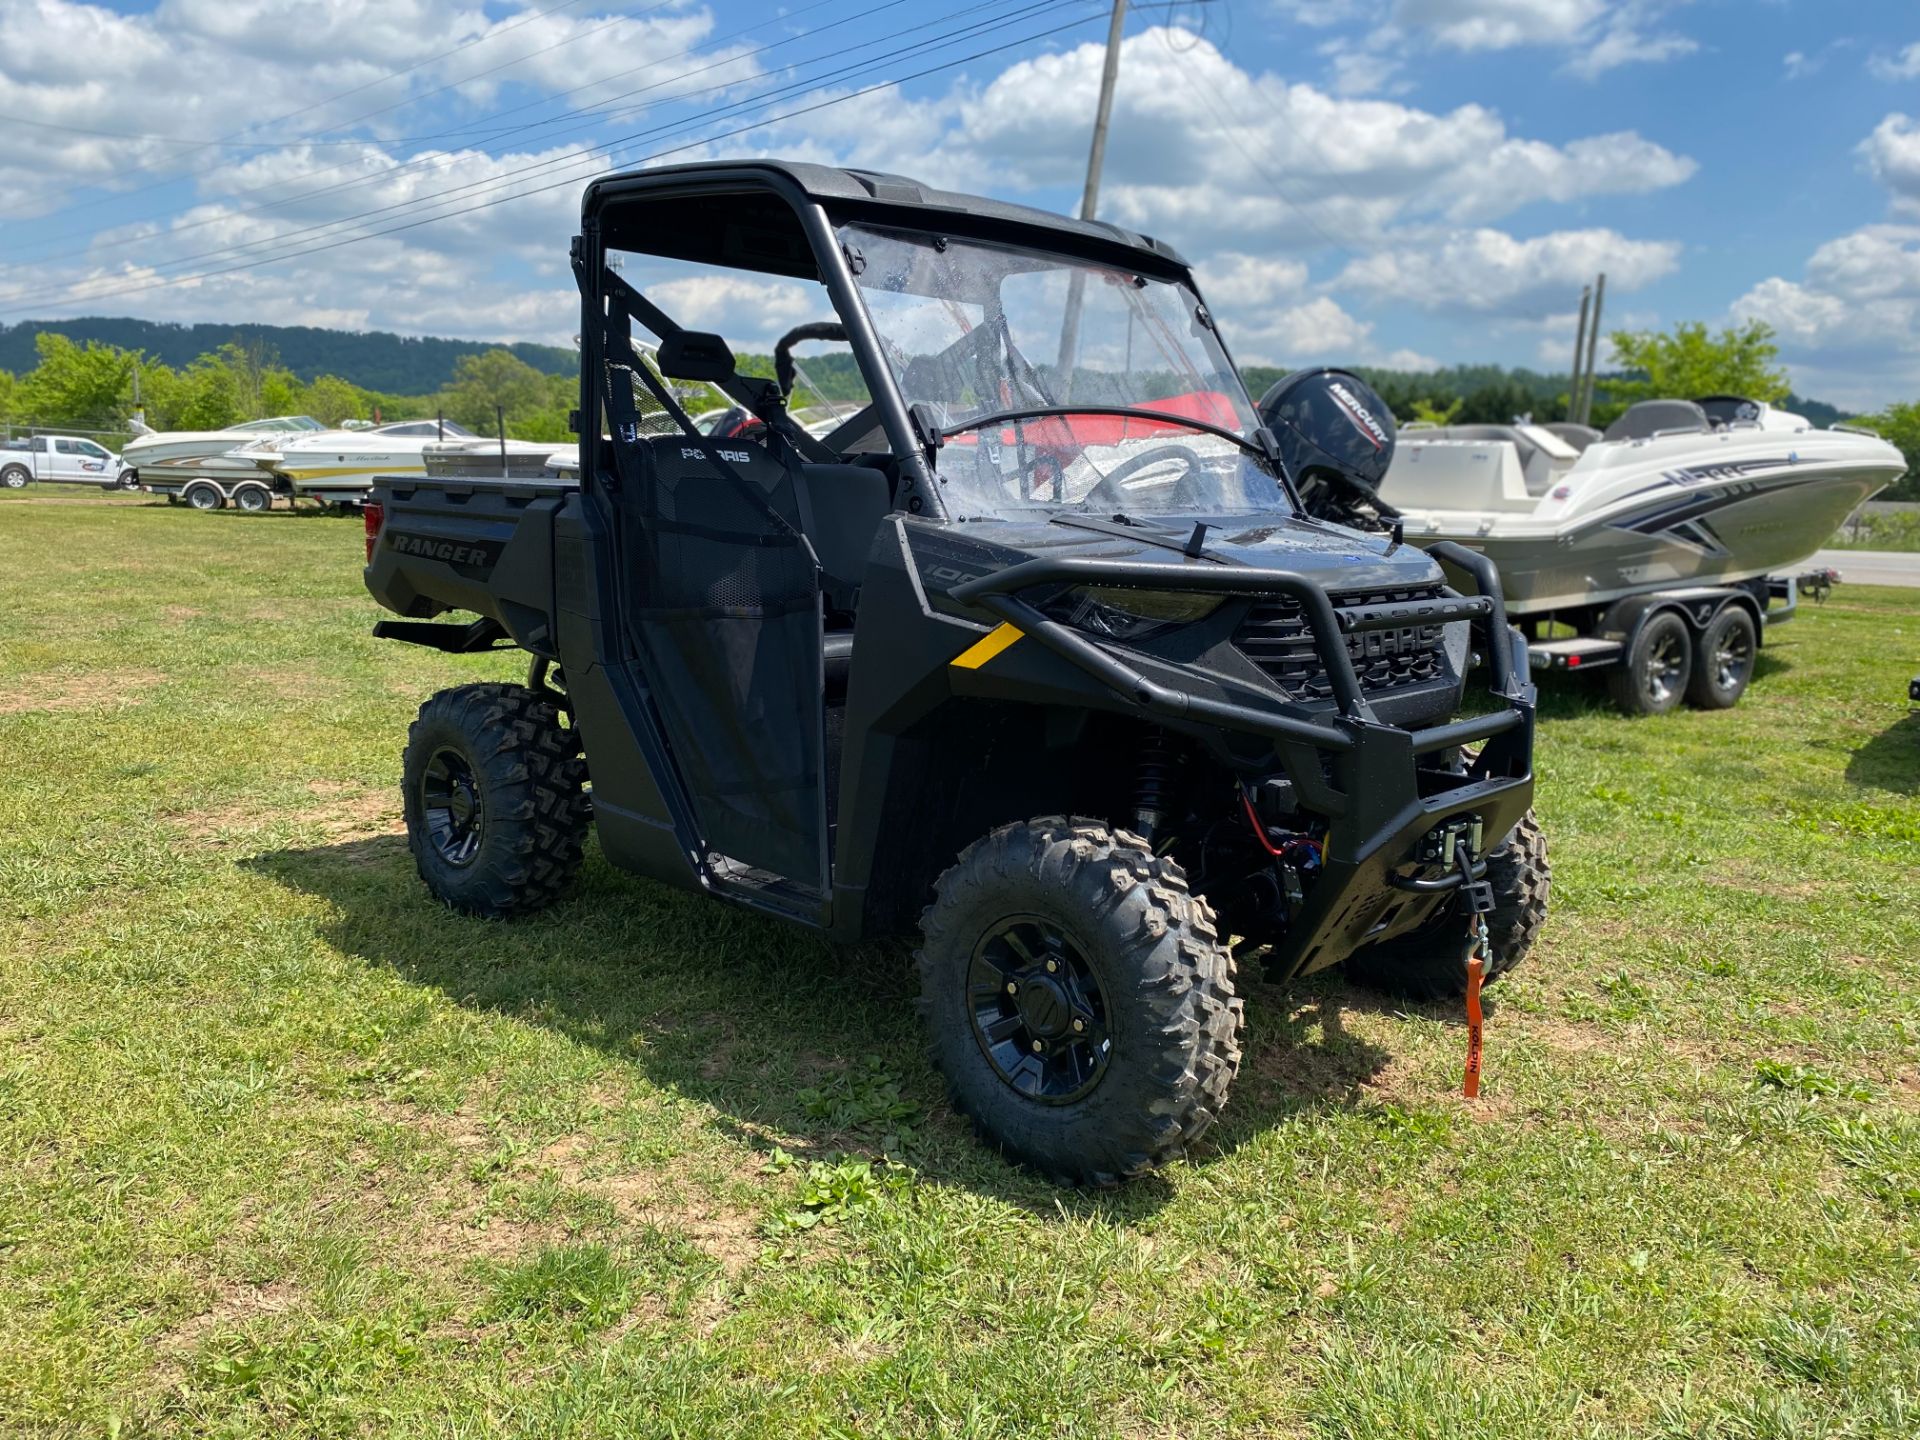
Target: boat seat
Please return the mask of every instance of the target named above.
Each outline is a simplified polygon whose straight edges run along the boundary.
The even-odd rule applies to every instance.
[[[1550,422],[1542,427],[1554,435],[1575,450],[1583,453],[1592,444],[1601,439],[1601,431],[1591,426],[1570,422]]]
[[[874,537],[893,507],[890,481],[883,472],[863,465],[804,463],[798,466],[799,500],[803,526],[822,568],[827,610],[848,616],[854,611]]]
[[[1706,412],[1696,402],[1684,400],[1648,400],[1632,405],[1604,431],[1602,439],[1607,442],[1631,441],[1651,438],[1663,432],[1706,432],[1711,428]]]
[[[1516,426],[1485,423],[1472,423],[1419,430],[1410,438],[1467,442],[1480,441],[1512,445],[1529,493],[1534,496],[1544,495],[1552,482],[1554,457]]]

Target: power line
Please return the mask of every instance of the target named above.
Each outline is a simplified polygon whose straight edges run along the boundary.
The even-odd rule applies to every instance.
[[[225,223],[235,218],[279,208],[307,199],[374,184],[422,168],[446,168],[452,159],[437,160],[429,154],[393,164],[371,174],[357,174],[339,183],[298,192],[254,205],[227,210],[220,214],[173,227],[167,233],[172,237],[194,230]],[[844,18],[734,56],[727,56],[700,67],[624,93],[620,98],[641,93],[718,68],[737,63],[752,56],[799,42],[868,15],[894,8],[907,0],[890,0],[870,11]],[[351,160],[308,170],[259,185],[231,192],[242,196],[260,193],[302,180],[315,178],[357,168]],[[470,131],[476,127],[468,126],[463,130],[459,129],[400,140],[379,141],[367,140],[320,142],[288,142],[272,148],[292,148],[297,144],[315,143],[325,146],[352,145],[369,148],[380,148],[385,145],[431,141]],[[541,121],[497,129],[482,137],[481,153],[488,153],[484,146],[505,136],[563,123],[576,115],[595,114],[593,107],[584,108]],[[607,77],[596,84],[656,67],[669,61],[696,54],[701,47],[696,46]],[[153,237],[142,233],[99,242],[88,247],[94,253],[148,242]],[[57,247],[18,257],[14,263],[0,265],[0,272],[18,267],[20,263],[59,256],[63,252]],[[732,81],[667,98],[683,100],[732,88]],[[876,41],[868,42],[839,53],[848,54],[920,28],[926,28],[924,24],[911,27]],[[712,43],[717,44],[761,27],[751,25],[716,38]],[[814,4],[789,12],[797,16],[839,0],[815,0]],[[548,97],[499,113],[506,114],[548,102]],[[628,113],[639,113],[658,101],[632,108]],[[88,229],[66,232],[70,238],[88,234]],[[955,11],[926,24],[936,23],[960,12]],[[162,216],[150,215],[137,218],[159,220]],[[182,211],[168,212],[177,215]],[[800,63],[815,63],[811,60]]]
[[[470,204],[403,224],[339,238],[283,253],[213,270],[75,296],[57,303],[68,304],[90,303],[245,271],[414,229],[579,183],[585,177],[571,177]],[[629,166],[643,165],[677,154],[837,106],[895,86],[938,73],[1065,32],[1098,17],[1105,8],[1055,26],[817,102],[628,161]],[[25,308],[16,302],[0,308],[0,313],[16,313]],[[616,173],[604,169],[598,175]]]
[[[813,79],[801,79],[701,115],[650,127],[584,150],[573,156],[531,163],[500,175],[486,177],[427,194],[263,237],[168,260],[152,267],[155,272],[284,245],[298,237],[339,230],[374,217],[441,203],[461,194],[491,189],[524,175],[562,168],[576,168],[596,163],[595,158],[643,140],[674,134],[736,114],[750,113],[784,97],[813,88]],[[1022,7],[988,20],[977,21],[882,55],[877,63],[889,63],[910,58],[949,43],[1002,29],[1050,6],[1053,0],[1031,0]],[[17,295],[8,301],[10,309],[56,298],[72,287],[60,285]],[[939,19],[910,27],[855,48],[869,48],[980,7],[965,7]],[[809,65],[823,59],[838,63],[847,52],[802,62]],[[442,169],[457,162],[458,157],[450,157],[435,166]],[[394,173],[388,170],[365,180],[370,183]]]

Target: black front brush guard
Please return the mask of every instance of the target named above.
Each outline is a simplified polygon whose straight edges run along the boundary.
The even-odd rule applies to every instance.
[[[1431,909],[1431,896],[1462,884],[1458,875],[1428,881],[1399,875],[1419,839],[1454,816],[1476,814],[1490,836],[1504,835],[1531,804],[1534,688],[1529,680],[1524,641],[1507,623],[1498,571],[1486,557],[1449,541],[1428,547],[1429,555],[1470,575],[1479,593],[1470,597],[1445,588],[1433,599],[1341,608],[1314,578],[1287,570],[1070,559],[1035,559],[954,586],[952,597],[1003,620],[1152,715],[1270,739],[1304,806],[1329,820],[1328,841],[1321,876],[1268,962],[1284,973],[1305,973],[1339,961],[1361,944],[1416,925]],[[1286,597],[1299,604],[1334,699],[1335,714],[1320,719],[1195,695],[1148,678],[1087,636],[1041,613],[1020,593],[1061,583]],[[1355,633],[1461,621],[1473,623],[1488,661],[1491,693],[1501,707],[1483,715],[1415,731],[1381,723],[1364,696],[1345,639]],[[1463,776],[1418,766],[1418,758],[1487,742]]]

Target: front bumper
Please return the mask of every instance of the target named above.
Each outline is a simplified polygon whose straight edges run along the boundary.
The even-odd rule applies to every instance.
[[[1340,610],[1320,581],[1289,570],[1040,558],[954,586],[953,597],[1010,623],[1150,716],[1188,725],[1212,726],[1269,740],[1304,807],[1328,821],[1322,872],[1268,962],[1280,974],[1305,974],[1343,960],[1359,946],[1416,927],[1444,900],[1459,875],[1407,875],[1422,838],[1452,820],[1477,820],[1488,844],[1496,844],[1531,806],[1535,695],[1524,640],[1508,623],[1498,573],[1486,556],[1444,541],[1426,553],[1472,578],[1477,595],[1445,589],[1434,599]],[[1301,605],[1334,696],[1334,714],[1307,715],[1292,707],[1262,708],[1203,696],[1148,678],[1087,636],[1044,615],[1020,596],[1036,587],[1064,584],[1286,596]],[[1493,708],[1484,714],[1415,731],[1381,722],[1361,689],[1345,639],[1356,632],[1470,621],[1478,648],[1487,657]],[[1481,748],[1470,766],[1458,773],[1438,758],[1477,743]]]

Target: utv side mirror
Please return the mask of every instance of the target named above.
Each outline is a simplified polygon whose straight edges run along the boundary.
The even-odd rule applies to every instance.
[[[671,379],[718,384],[732,378],[735,373],[735,357],[722,337],[717,334],[682,330],[664,339],[657,352],[658,368],[663,375]]]

